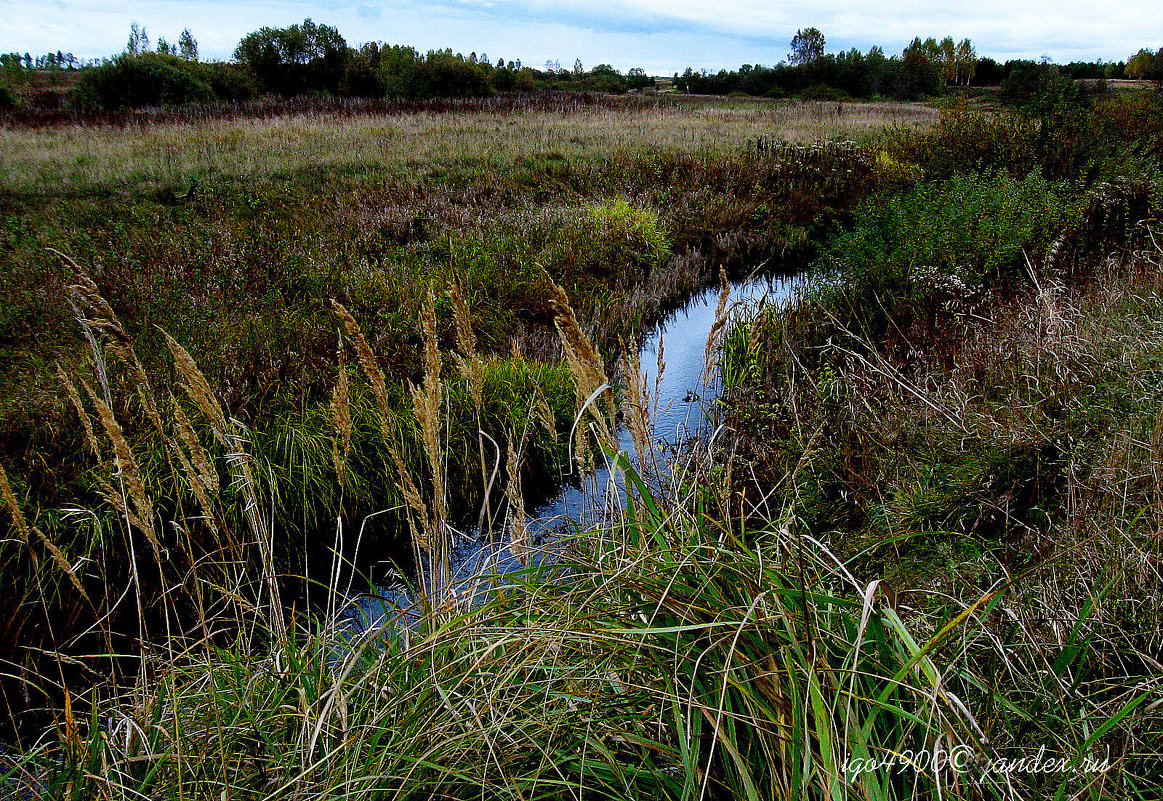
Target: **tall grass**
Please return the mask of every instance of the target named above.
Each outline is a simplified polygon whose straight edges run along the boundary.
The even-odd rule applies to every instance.
[[[622,515],[606,527],[570,536],[566,557],[513,574],[472,608],[440,589],[445,577],[429,573],[425,618],[417,629],[396,617],[355,635],[299,610],[287,623],[265,577],[238,572],[229,587],[216,578],[227,563],[203,538],[204,557],[192,550],[188,586],[201,586],[198,628],[150,629],[145,658],[119,682],[97,682],[85,696],[65,695],[55,736],[26,751],[8,780],[35,797],[56,798],[582,798],[816,798],[1019,797],[1028,781],[961,769],[1002,749],[1049,741],[1070,759],[1094,754],[1116,732],[1152,742],[1144,718],[1156,690],[1151,682],[1108,696],[1099,689],[1114,676],[1083,643],[1117,595],[1112,586],[1093,595],[1059,647],[1048,646],[1029,618],[1032,581],[1000,575],[979,594],[952,597],[948,613],[915,604],[899,584],[859,578],[864,561],[844,562],[828,544],[801,531],[799,501],[770,507],[765,521],[730,513],[737,500],[701,471],[677,477],[681,494],[659,495],[623,454],[607,454],[634,490]],[[151,517],[162,547],[173,547],[170,531],[196,533],[217,518],[226,549],[255,547],[271,511],[244,470],[253,463],[193,362],[174,341],[188,402],[226,441],[220,454],[189,449],[172,476],[181,486],[213,492],[193,462],[213,459],[215,471],[233,475],[235,492],[217,491],[198,518],[179,517],[159,503]],[[429,566],[443,558],[448,521],[431,515],[435,493],[451,422],[419,386],[412,393],[419,422],[423,468],[413,483],[416,540]],[[565,295],[558,290],[560,324],[580,398],[600,376],[601,362],[581,336]],[[1074,792],[1070,775],[1028,785]],[[400,425],[398,409],[379,409],[383,424]],[[449,389],[431,353],[429,379]],[[357,326],[347,327],[358,353],[367,346]],[[788,478],[794,485],[811,467],[809,457]],[[365,380],[377,384],[373,361],[365,363]],[[172,589],[161,597],[181,617]],[[1008,614],[1018,626],[999,629]],[[1088,797],[1111,797],[1093,786]]]
[[[0,167],[0,186],[8,191],[46,193],[122,188],[135,185],[167,185],[191,178],[263,177],[324,166],[364,169],[375,167],[429,168],[447,161],[450,153],[458,159],[490,160],[500,153],[528,159],[551,154],[570,159],[623,149],[730,152],[756,137],[774,134],[800,141],[869,135],[893,124],[916,125],[934,122],[939,114],[924,107],[890,104],[845,105],[798,102],[695,103],[663,99],[647,102],[631,99],[584,104],[567,98],[565,108],[543,108],[534,100],[528,109],[492,109],[487,102],[467,105],[466,113],[405,108],[354,116],[339,114],[295,114],[293,109],[249,119],[211,119],[188,122],[162,122],[132,127],[73,125],[28,129],[13,126],[0,129],[0,146],[8,156]]]
[[[941,323],[947,337],[923,339],[929,350],[898,351],[846,328],[812,292],[730,333],[725,358],[736,393],[730,423],[742,433],[733,458],[751,467],[749,480],[738,479],[746,519],[764,520],[787,504],[795,504],[797,525],[833,547],[853,570],[878,576],[902,605],[912,606],[914,631],[937,632],[949,616],[963,615],[955,671],[969,684],[966,697],[994,754],[1045,749],[1069,759],[1107,758],[1118,770],[1071,786],[1061,778],[1026,777],[1027,791],[1101,798],[1148,792],[1163,743],[1159,738],[1159,597],[1163,575],[1158,563],[1155,433],[1160,402],[1155,357],[1160,298],[1155,272],[1161,252],[1152,244],[1123,258],[1111,258],[1092,278],[1067,284],[1055,269],[1028,269],[1029,289],[1007,296],[995,291],[969,315]],[[831,343],[803,338],[805,320],[833,333]],[[999,587],[1006,591],[977,608],[983,589]]]

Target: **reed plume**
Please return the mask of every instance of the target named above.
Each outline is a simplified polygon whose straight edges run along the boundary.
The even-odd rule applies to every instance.
[[[81,397],[76,387],[58,361],[55,366],[58,377],[62,384],[68,397],[80,419],[86,436],[86,442],[95,457],[100,458],[99,446],[90,417],[85,409]]]
[[[392,411],[387,392],[385,377],[367,341],[354,318],[342,304],[333,299],[330,303],[342,322],[349,337],[355,345],[359,363],[368,381],[381,412],[381,428],[385,441],[390,441],[391,437],[388,422],[392,417]]]
[[[332,458],[341,486],[346,486],[346,468],[350,457],[353,429],[350,405],[350,390],[345,361],[345,351],[341,338],[337,349],[338,369],[338,379],[332,395],[330,406],[332,423],[339,440],[332,445]]]
[[[444,457],[440,433],[440,416],[443,394],[441,379],[441,359],[436,328],[434,290],[430,285],[426,300],[420,309],[421,326],[424,345],[424,378],[421,387],[408,385],[414,404],[414,413],[420,428],[421,440],[427,461],[433,488],[432,516],[429,522],[429,556],[433,563],[434,575],[433,591],[437,592],[446,582],[448,570],[449,546],[445,525],[446,517],[446,493],[443,464]]]
[[[234,447],[228,435],[228,427],[226,415],[208,382],[187,350],[164,330],[163,332],[167,345],[175,360],[175,365],[178,371],[185,380],[181,385],[183,389],[208,420],[215,438],[223,447],[230,449]]]
[[[713,357],[715,352],[718,347],[722,332],[728,321],[727,306],[730,294],[730,286],[725,268],[720,266],[720,290],[713,324],[709,331],[704,353],[704,379],[713,372],[715,363]]]
[[[35,533],[38,539],[49,553],[57,567],[65,573],[76,590],[92,607],[92,600],[84,588],[78,576],[59,547],[49,539],[39,528],[30,526],[27,521],[12,489],[7,474],[0,464],[0,495],[8,509],[18,536],[28,551],[35,567],[39,561],[31,545],[31,534]]]
[[[649,392],[641,369],[639,353],[634,349],[626,347],[623,341],[622,370],[625,378],[627,395],[623,408],[626,427],[630,432],[641,476],[646,476],[655,468],[651,427]]]
[[[124,505],[124,511],[128,521],[146,537],[158,565],[162,565],[162,556],[153,521],[154,511],[140,469],[122,429],[109,406],[94,391],[87,383],[82,382],[82,386],[98,413],[98,417],[113,447],[116,475],[121,478],[131,503]]]
[[[478,457],[482,485],[484,489],[478,528],[482,532],[487,517],[491,526],[491,511],[489,506],[490,484],[484,446],[484,436],[481,426],[481,417],[484,404],[483,392],[484,366],[476,349],[476,338],[472,330],[470,311],[460,281],[454,281],[449,290],[456,331],[458,348],[462,352],[456,355],[455,360],[458,370],[464,379],[473,402],[474,427],[477,431]]]
[[[582,329],[565,291],[543,270],[550,289],[555,315],[555,324],[561,339],[566,360],[575,381],[579,417],[590,412],[594,433],[603,446],[612,446],[614,442],[612,432],[615,428],[613,422],[612,390],[601,359],[593,345]],[[592,465],[593,458],[584,426],[576,425],[575,430],[575,460],[584,472]]]
[[[507,449],[506,469],[508,476],[505,490],[509,505],[507,521],[510,551],[522,566],[529,567],[529,546],[526,524],[526,517],[520,473],[520,447],[515,444],[517,437],[515,432],[511,432],[510,443]]]

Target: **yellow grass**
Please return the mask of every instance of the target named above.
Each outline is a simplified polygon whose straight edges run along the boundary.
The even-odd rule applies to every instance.
[[[774,102],[753,100],[689,106],[665,102],[654,108],[589,108],[567,113],[532,111],[517,114],[480,112],[452,113],[421,112],[339,119],[307,117],[174,123],[135,128],[73,126],[41,130],[0,129],[0,189],[60,191],[71,188],[174,182],[187,176],[256,177],[308,166],[363,166],[425,168],[454,161],[522,158],[550,152],[574,158],[622,149],[672,148],[713,152],[740,147],[752,137],[778,135],[795,141],[860,137],[890,125],[929,124],[939,113],[928,106],[897,103]]]

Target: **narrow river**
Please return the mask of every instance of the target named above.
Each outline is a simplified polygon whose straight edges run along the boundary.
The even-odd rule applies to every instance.
[[[686,304],[668,315],[649,335],[639,354],[653,416],[655,442],[662,462],[692,438],[702,436],[709,411],[720,391],[716,374],[707,372],[704,360],[708,337],[715,322],[719,290],[712,287],[693,296]],[[576,486],[565,486],[560,493],[528,514],[527,529],[531,543],[542,560],[561,543],[557,532],[601,524],[626,501],[619,473],[602,466]],[[522,568],[505,543],[480,542],[465,536],[454,550],[452,567],[455,582],[469,595],[484,586],[483,577],[502,575]],[[356,632],[379,625],[388,615],[409,618],[415,601],[404,587],[382,587],[377,595],[356,596],[343,618]],[[732,285],[729,303],[732,310],[753,309],[787,300],[795,279],[776,276],[755,279]],[[619,448],[632,456],[634,449],[629,431],[619,430]],[[660,376],[658,354],[661,347],[664,367]]]

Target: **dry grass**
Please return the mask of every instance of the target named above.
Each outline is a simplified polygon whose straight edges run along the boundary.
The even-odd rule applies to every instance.
[[[662,103],[651,109],[584,108],[567,114],[536,111],[519,114],[463,113],[411,113],[343,119],[300,117],[156,125],[142,128],[68,127],[36,130],[0,129],[0,190],[57,193],[61,191],[141,183],[170,185],[191,176],[252,177],[283,173],[306,167],[372,167],[425,169],[454,160],[520,159],[553,152],[572,159],[619,150],[679,149],[712,153],[741,148],[751,138],[776,135],[795,141],[862,137],[891,125],[927,125],[939,119],[938,111],[924,106],[896,103],[839,104],[799,101],[771,102],[757,101],[706,103],[692,108],[676,103]]]

